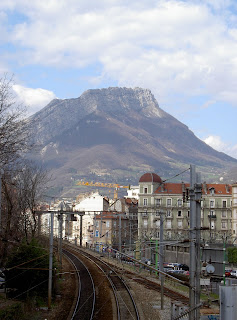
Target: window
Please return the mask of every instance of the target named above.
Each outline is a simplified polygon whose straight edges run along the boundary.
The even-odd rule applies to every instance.
[[[110,221],[106,221],[106,227],[109,228],[110,226]]]
[[[178,228],[182,228],[183,225],[182,220],[179,219],[178,222]]]
[[[215,216],[215,211],[213,210],[210,211],[210,216],[213,217]]]
[[[106,237],[109,237],[109,232],[106,232]]]
[[[182,205],[182,199],[178,199],[177,203],[178,207],[181,207]]]
[[[226,208],[227,206],[227,201],[225,200],[223,200],[222,205],[223,208]]]
[[[143,205],[146,206],[148,205],[148,199],[146,198],[144,199],[143,200]]]
[[[172,215],[171,210],[167,210],[167,217],[171,217]]]
[[[171,199],[167,199],[167,206],[171,206]]]
[[[177,213],[178,217],[180,217],[182,216],[182,211],[180,210],[178,210],[178,215]]]
[[[215,204],[214,200],[210,200],[210,206],[212,209],[215,205]]]
[[[210,194],[213,195],[215,194],[215,188],[210,188],[209,191],[210,189]]]
[[[222,217],[225,218],[227,217],[227,211],[225,210],[223,211],[222,212]]]
[[[160,232],[158,231],[155,232],[155,237],[158,238],[160,237]]]
[[[144,212],[142,212],[142,216],[147,217],[148,213],[147,214],[147,210],[144,210]]]
[[[187,211],[187,215],[189,218],[190,214],[190,210]]]
[[[95,232],[95,237],[99,237],[99,231],[97,229]]]
[[[157,206],[161,206],[161,199],[155,199],[155,205]]]
[[[144,219],[144,227],[147,227],[148,223],[148,220],[146,219]]]
[[[148,188],[146,187],[144,187],[144,193],[147,194],[148,192]]]
[[[159,217],[160,216],[160,212],[158,211],[156,211],[155,214],[156,217]]]
[[[226,229],[227,228],[227,224],[226,221],[222,221],[221,224],[222,229]]]
[[[160,227],[160,220],[157,220],[156,223],[156,227]]]
[[[211,229],[215,229],[215,222],[213,220],[211,223]]]
[[[167,229],[171,229],[171,222],[172,221],[168,220],[166,222],[166,227]]]

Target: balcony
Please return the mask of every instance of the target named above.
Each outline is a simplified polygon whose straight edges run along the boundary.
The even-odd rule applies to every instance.
[[[217,218],[216,215],[208,215],[208,218],[211,219],[216,219]]]
[[[163,205],[160,203],[155,203],[155,207],[158,208],[159,206],[159,208]]]

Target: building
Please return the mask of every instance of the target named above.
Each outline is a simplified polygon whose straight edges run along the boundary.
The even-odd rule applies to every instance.
[[[94,230],[94,219],[95,221],[97,215],[104,211],[108,211],[109,206],[109,202],[107,198],[101,195],[97,192],[96,192],[87,196],[74,206],[75,217],[77,216],[76,211],[85,212],[85,214],[83,217],[82,230],[82,245],[84,246],[93,244],[93,235],[91,234],[91,230]],[[78,218],[73,224],[72,235],[71,233],[72,238],[78,238],[80,235],[80,222]]]
[[[132,245],[132,235],[131,222],[125,213],[119,212],[108,211],[104,211],[94,217],[93,226],[90,231],[92,239],[92,247],[101,252],[103,248],[113,248],[117,250],[123,250],[128,247]]]
[[[139,181],[138,225],[138,239],[145,240],[159,239],[160,229],[160,214],[164,213],[164,238],[168,240],[183,240],[189,238],[189,225],[190,203],[188,195],[189,189],[189,184],[184,182],[176,183],[163,182],[161,178],[156,173],[147,173],[142,175]],[[237,226],[237,184],[233,186],[234,194],[232,199],[232,186],[227,184],[208,184],[204,182],[202,186],[201,215],[201,226],[203,230],[201,234],[203,242],[223,241],[223,237],[227,238],[230,242],[236,238]]]

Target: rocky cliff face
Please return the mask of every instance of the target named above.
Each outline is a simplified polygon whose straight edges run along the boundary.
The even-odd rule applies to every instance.
[[[43,109],[31,118],[36,124],[37,138],[41,143],[45,143],[58,135],[60,130],[62,132],[72,127],[87,116],[94,113],[98,114],[105,113],[109,116],[124,115],[130,111],[141,114],[146,117],[165,117],[166,113],[159,108],[158,104],[150,90],[138,88],[131,89],[127,88],[121,88],[113,87],[115,88],[88,90],[82,94],[79,98],[73,99],[63,99],[65,100],[55,99],[52,101]]]
[[[78,99],[54,100],[30,119],[34,124],[34,136],[36,141],[41,143],[40,158],[44,163],[52,169],[55,176],[55,184],[69,184],[73,181],[82,177],[89,179],[106,179],[111,182],[136,183],[140,175],[147,171],[157,172],[160,176],[165,177],[177,172],[191,163],[200,166],[203,170],[216,172],[237,165],[237,160],[214,150],[200,140],[183,124],[161,109],[150,90],[138,88],[106,88],[108,89],[89,90],[83,93]]]

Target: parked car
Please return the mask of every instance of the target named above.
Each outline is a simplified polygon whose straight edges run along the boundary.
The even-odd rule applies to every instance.
[[[232,277],[237,277],[237,270],[232,270],[230,273]]]
[[[188,265],[184,264],[179,264],[179,268],[180,270],[189,271],[189,269]]]
[[[230,277],[231,275],[231,271],[233,270],[230,270],[226,269],[225,271],[225,275],[226,277]]]

